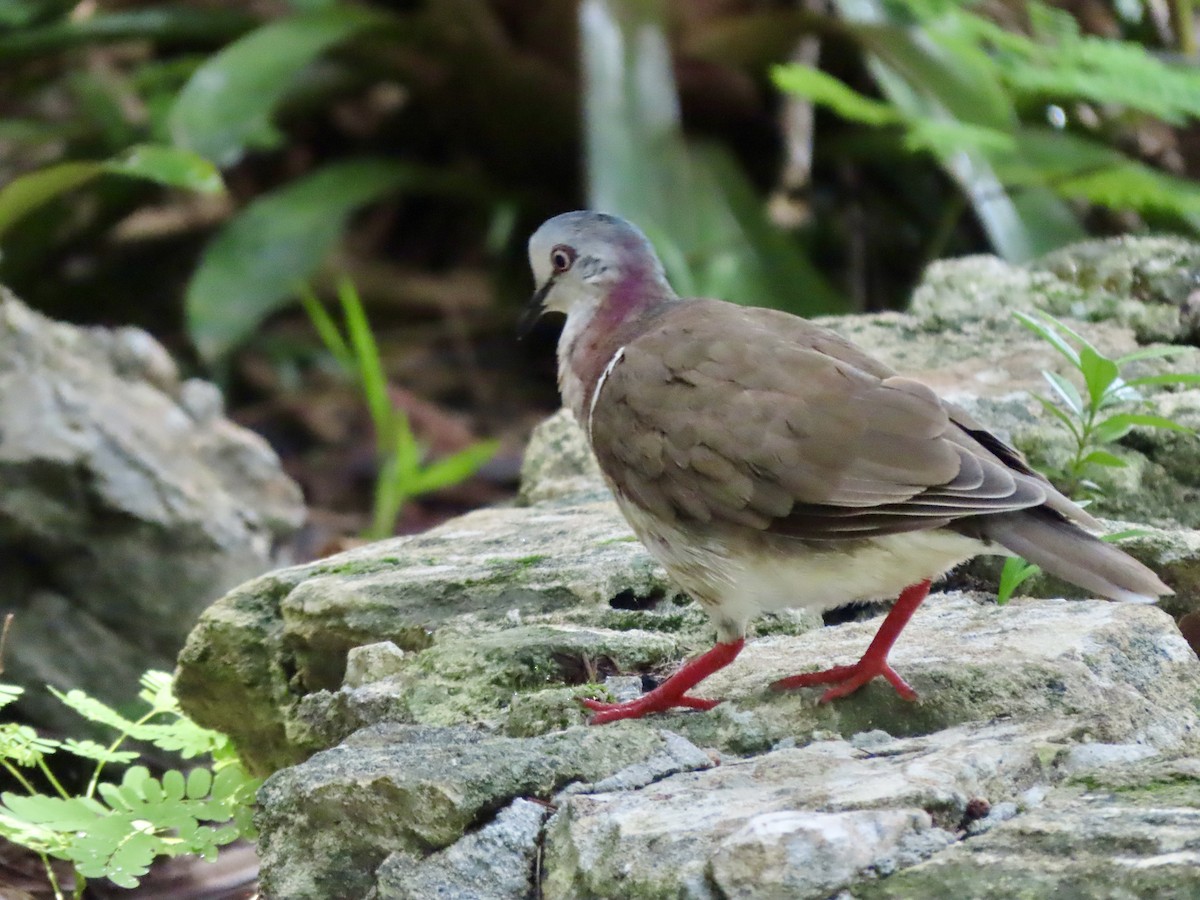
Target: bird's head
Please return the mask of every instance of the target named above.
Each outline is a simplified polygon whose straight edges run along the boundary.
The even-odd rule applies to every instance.
[[[531,237],[528,246],[530,263],[536,284],[536,291],[519,324],[520,333],[525,335],[544,312],[561,312],[570,317],[581,315],[589,317],[618,285],[647,296],[674,296],[667,282],[662,265],[648,239],[636,226],[619,217],[591,211],[577,211],[559,215],[544,222]]]

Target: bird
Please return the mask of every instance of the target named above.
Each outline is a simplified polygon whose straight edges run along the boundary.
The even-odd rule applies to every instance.
[[[783,678],[771,686],[779,690],[824,685],[821,704],[847,695],[883,676],[903,699],[916,700],[917,694],[887,662],[891,648],[938,576],[979,554],[1019,555],[1047,571],[1109,600],[1149,603],[1173,591],[1149,568],[1089,533],[1102,525],[1029,466],[1018,451],[920,381],[905,377],[833,331],[783,311],[677,296],[652,245],[640,228],[613,214],[584,210],[554,216],[535,230],[527,245],[536,290],[517,327],[523,336],[545,312],[566,314],[556,351],[561,399],[580,424],[622,515],[649,553],[708,614],[716,627],[717,643],[648,692],[626,702],[583,701],[596,725],[678,708],[706,710],[721,702],[690,693],[704,678],[733,662],[744,647],[748,624],[760,614],[790,607],[820,612],[873,599],[897,598],[858,663]]]

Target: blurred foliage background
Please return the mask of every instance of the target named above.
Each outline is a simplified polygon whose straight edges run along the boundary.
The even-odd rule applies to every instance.
[[[234,417],[267,436],[306,491],[314,518],[301,555],[319,554],[369,526],[380,533],[378,472],[390,466],[384,431],[400,435],[399,469],[459,454],[475,478],[428,477],[429,493],[404,506],[397,528],[412,531],[511,491],[528,427],[555,405],[549,328],[520,350],[511,326],[530,288],[523,241],[546,216],[586,205],[630,216],[656,241],[678,290],[811,313],[900,308],[924,265],[937,258],[984,251],[1020,261],[1089,235],[1200,230],[1200,86],[1192,0],[541,0],[434,0],[388,3],[300,0],[137,2],[130,0],[0,0],[0,279],[42,312],[77,322],[142,325],[167,343],[186,369],[220,381]],[[356,287],[374,336],[367,367],[301,296],[334,297]],[[496,455],[469,452],[483,435],[498,439]],[[404,418],[398,425],[380,408],[380,390]],[[365,404],[361,384],[378,386]]]

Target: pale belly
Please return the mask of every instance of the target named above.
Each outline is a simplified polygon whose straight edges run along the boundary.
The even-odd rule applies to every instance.
[[[617,503],[642,543],[684,590],[702,604],[715,621],[722,641],[742,635],[749,621],[761,613],[787,608],[800,608],[819,612],[859,600],[893,599],[907,586],[939,575],[961,562],[979,554],[1006,551],[946,530],[919,531],[871,538],[838,545],[817,545],[740,530],[726,539],[681,531],[651,518],[621,497]]]

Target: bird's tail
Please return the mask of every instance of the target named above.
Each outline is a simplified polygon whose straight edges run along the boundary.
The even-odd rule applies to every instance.
[[[1054,575],[1110,599],[1130,602],[1153,603],[1159,596],[1174,593],[1153,571],[1113,545],[1098,539],[1050,510],[1034,509],[986,516],[981,531],[984,538],[997,543]]]

